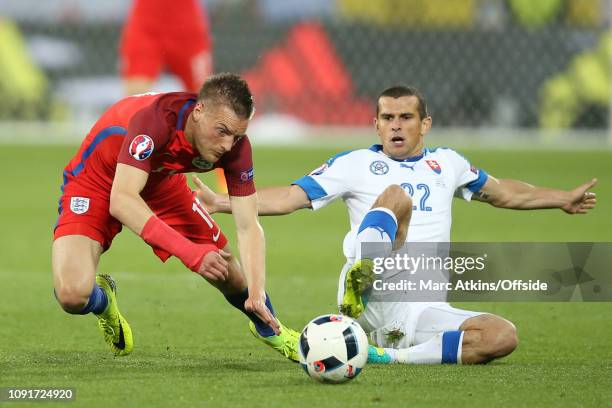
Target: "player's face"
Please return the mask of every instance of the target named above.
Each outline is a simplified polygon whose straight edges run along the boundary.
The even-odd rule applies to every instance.
[[[192,136],[193,140],[192,144],[198,151],[201,157],[210,163],[216,163],[225,153],[229,152],[236,142],[245,136],[249,120],[238,117],[232,109],[224,105],[213,107],[204,107],[199,101],[193,111],[193,128]]]
[[[423,149],[423,140],[424,136],[429,130],[431,126],[431,116],[421,119],[418,111],[419,101],[416,96],[405,96],[400,98],[386,97],[381,97],[378,102],[379,111],[378,115],[374,121],[377,133],[381,141],[383,148],[383,152],[392,158],[400,160],[421,154]]]

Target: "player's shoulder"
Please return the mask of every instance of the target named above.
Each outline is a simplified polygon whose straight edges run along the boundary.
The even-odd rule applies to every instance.
[[[344,165],[348,165],[352,163],[360,163],[364,160],[370,157],[376,157],[379,153],[380,149],[378,149],[379,145],[374,145],[367,148],[363,148],[344,151],[336,154],[329,158],[326,163],[329,168],[336,163]]]
[[[197,94],[190,92],[167,92],[163,93],[159,93],[158,95],[160,99],[160,101],[177,101],[196,100],[197,98]]]
[[[137,115],[141,122],[152,124],[165,125],[169,130],[173,128],[180,129],[184,127],[186,116],[188,109],[194,105],[197,98],[196,94],[184,92],[172,92],[168,93],[148,94],[135,95],[131,97],[132,102],[140,107],[136,109],[135,118]]]
[[[151,92],[146,92],[148,93],[137,94],[125,97],[118,103],[129,103],[135,105],[140,105],[141,107],[162,108],[173,108],[177,106],[180,108],[182,105],[188,102],[195,102],[197,95],[193,93],[185,92],[169,92],[165,93]]]
[[[327,167],[332,167],[335,163],[337,168],[337,163],[343,164],[348,162],[355,158],[355,154],[356,150],[346,150],[348,151],[343,151],[333,155],[326,162]]]
[[[464,155],[452,148],[443,146],[438,147],[430,148],[426,149],[425,156],[436,157],[444,158],[445,159],[457,161],[458,160],[462,161],[464,160],[470,162]]]
[[[197,99],[197,95],[193,93],[185,92],[170,92],[159,94],[157,99],[154,102],[155,105],[165,111],[170,111],[178,113],[183,112],[189,107],[195,103]]]

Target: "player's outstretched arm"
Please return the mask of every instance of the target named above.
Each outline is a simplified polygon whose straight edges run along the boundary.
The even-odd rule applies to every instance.
[[[509,179],[500,179],[490,176],[479,192],[473,194],[475,200],[489,203],[494,206],[500,208],[518,209],[522,210],[558,208],[569,214],[585,214],[596,206],[596,194],[588,190],[595,186],[597,182],[596,178],[568,191],[534,186],[521,181]]]
[[[181,235],[162,221],[158,219],[140,195],[148,179],[148,173],[144,170],[118,162],[110,196],[110,214],[131,230],[143,238],[149,245],[163,249],[180,259],[188,268],[206,278],[215,281],[225,281],[228,274],[226,258],[230,255],[218,250],[214,245],[196,244]]]
[[[230,195],[230,204],[236,225],[238,246],[242,267],[247,283],[249,296],[245,304],[245,309],[256,314],[261,320],[267,324],[278,334],[280,329],[279,324],[265,304],[266,300],[265,283],[265,243],[264,234],[257,217],[257,193],[248,196],[240,197]]]
[[[302,188],[297,185],[292,185],[288,186],[282,186],[268,187],[258,190],[258,213],[261,215],[282,215],[289,214],[297,210],[305,208],[311,208],[311,202]]]
[[[153,213],[141,197],[140,193],[144,187],[148,179],[149,174],[145,171],[129,165],[119,163],[117,166],[110,197],[110,214],[124,225],[137,234],[140,235],[144,226]]]
[[[267,187],[257,190],[258,215],[283,215],[288,214],[303,208],[311,208],[311,203],[303,189],[296,185],[289,186]],[[193,180],[198,189],[198,198],[206,207],[208,212],[211,214],[218,212],[223,213],[231,213],[230,199],[227,194],[219,194],[214,192],[201,182],[199,178],[194,175]]]

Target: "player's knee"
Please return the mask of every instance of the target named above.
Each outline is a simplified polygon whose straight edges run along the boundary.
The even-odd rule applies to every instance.
[[[55,296],[62,309],[68,313],[79,313],[86,305],[90,295],[90,291],[85,291],[76,286],[65,285],[55,289]]]
[[[387,187],[379,196],[374,206],[382,206],[391,209],[395,214],[399,222],[403,219],[410,216],[413,204],[411,198],[401,186],[394,184]]]
[[[380,197],[385,201],[394,203],[399,202],[404,204],[410,201],[410,197],[402,187],[396,184],[392,184],[385,188],[385,190],[381,193]]]
[[[518,337],[516,327],[510,322],[504,320],[504,325],[499,331],[498,335],[497,348],[497,356],[502,357],[510,354],[517,348],[518,344]]]
[[[518,347],[518,337],[516,327],[510,322],[504,319],[497,317],[486,330],[484,349],[485,353],[489,359],[501,358],[510,354]]]

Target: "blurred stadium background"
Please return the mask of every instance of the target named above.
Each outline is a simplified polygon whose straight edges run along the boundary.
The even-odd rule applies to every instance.
[[[384,88],[395,83],[413,84],[427,96],[434,119],[433,144],[497,147],[533,145],[570,148],[596,148],[612,146],[610,123],[612,36],[609,29],[612,12],[612,0],[308,0],[201,0],[208,10],[212,30],[214,71],[231,71],[245,74],[256,96],[258,112],[250,132],[255,142],[291,142],[354,143],[360,137],[372,137],[373,98]],[[83,0],[0,0],[0,140],[9,143],[38,142],[78,142],[100,113],[123,95],[119,77],[118,46],[121,28],[131,4],[129,0],[104,2]],[[181,85],[172,75],[164,75],[155,85],[157,91],[179,90]]]

